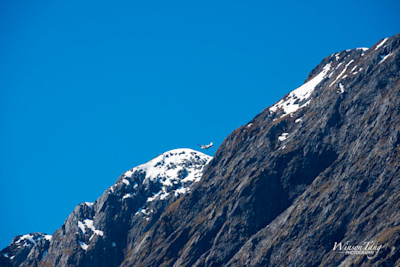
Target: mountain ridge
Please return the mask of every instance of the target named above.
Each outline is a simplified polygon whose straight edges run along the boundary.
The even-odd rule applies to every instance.
[[[242,245],[246,243],[248,238],[267,226],[297,198],[302,194],[313,181],[321,175],[328,174],[347,147],[336,148],[336,141],[351,142],[357,138],[357,131],[352,131],[353,124],[357,122],[362,110],[370,104],[371,97],[360,99],[359,94],[367,90],[351,91],[350,88],[355,88],[357,83],[367,88],[373,97],[377,89],[381,89],[384,81],[391,81],[392,91],[397,92],[398,71],[390,71],[390,67],[398,70],[398,60],[399,34],[389,39],[384,46],[377,47],[381,41],[367,51],[360,49],[350,50],[334,54],[324,59],[309,77],[308,82],[331,61],[332,74],[315,87],[310,96],[314,100],[313,104],[298,110],[295,117],[288,115],[280,117],[282,110],[270,113],[270,107],[258,115],[248,124],[239,128],[229,135],[215,154],[213,162],[207,167],[202,181],[191,194],[178,203],[178,212],[164,213],[165,219],[161,218],[155,230],[149,234],[149,241],[141,246],[143,252],[139,251],[124,262],[126,266],[137,264],[141,265],[180,266],[217,266],[223,264],[243,266],[244,261],[233,261],[228,264],[229,259],[236,258]],[[164,221],[170,222],[173,216],[184,217],[192,214],[197,214],[181,224],[163,225]],[[314,259],[303,256],[293,259],[303,264],[317,264]],[[334,241],[334,236],[327,239],[324,249],[328,255]],[[262,265],[290,264],[290,262],[274,262],[262,261]],[[340,130],[345,123],[347,134],[341,134]],[[159,232],[159,227],[165,227],[162,233],[167,232],[166,238]],[[283,141],[278,140],[284,133],[289,133]],[[156,241],[164,244],[163,247],[153,245]],[[382,62],[383,57],[392,53],[391,57]],[[219,198],[206,199],[211,195],[222,196]],[[349,105],[341,106],[342,101],[349,101]],[[275,203],[265,208],[262,203]],[[348,96],[354,92],[355,102]],[[349,113],[348,119],[344,114],[344,110]],[[246,208],[252,207],[252,212],[247,211]],[[296,141],[293,136],[302,137]],[[213,203],[220,203],[218,209]],[[339,226],[338,235],[342,231]],[[309,119],[304,118],[309,113]],[[198,202],[204,202],[203,207]],[[216,190],[224,187],[223,191]]]
[[[192,186],[200,180],[203,167],[210,161],[212,157],[194,150],[186,148],[170,150],[145,163],[124,172],[113,185],[108,188],[94,203],[85,202],[78,205],[64,223],[62,227],[55,232],[51,238],[47,238],[48,242],[29,247],[31,252],[12,250],[14,242],[8,247],[2,250],[0,255],[3,261],[9,262],[10,266],[40,266],[93,264],[100,265],[116,265],[115,261],[121,261],[122,253],[118,249],[133,240],[153,222],[169,202],[189,192]],[[114,257],[106,255],[96,256],[102,249]],[[65,253],[64,249],[73,250],[75,253]],[[116,226],[105,229],[110,223]],[[104,242],[104,238],[110,238],[109,242]],[[119,215],[114,211],[118,207]],[[25,256],[14,257],[19,254]],[[87,255],[91,259],[86,259]]]
[[[147,168],[134,168],[120,176],[114,189],[108,188],[94,206],[90,204],[80,204],[50,241],[49,251],[42,259],[28,258],[22,266],[64,266],[70,264],[81,266],[198,266],[295,266],[340,265],[345,266],[400,265],[400,223],[399,211],[400,135],[400,34],[379,41],[369,49],[361,48],[337,52],[325,58],[311,71],[303,85],[287,94],[283,98],[264,110],[248,123],[233,131],[218,149],[212,160],[205,158],[194,168],[202,173],[200,182],[192,175],[190,189],[186,192],[184,183],[174,185],[175,178],[180,182],[185,173],[174,169],[174,177],[158,177],[154,183],[141,172]],[[383,246],[371,259],[363,255],[341,253],[333,249],[335,242],[348,243],[354,246],[370,241]],[[146,185],[144,193],[133,195],[141,189],[139,185]],[[186,193],[182,196],[174,194],[179,188]],[[105,228],[97,228],[101,220]],[[70,234],[78,230],[78,238]],[[77,244],[77,239],[85,244]],[[90,235],[84,236],[86,230]]]

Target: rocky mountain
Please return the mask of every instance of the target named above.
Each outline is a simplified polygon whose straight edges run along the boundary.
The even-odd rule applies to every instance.
[[[400,65],[400,34],[380,41],[371,48],[360,48],[339,52],[325,58],[309,75],[304,84],[258,115],[250,122],[232,132],[218,149],[213,159],[191,150],[176,150],[163,154],[147,164],[139,166],[127,172],[93,204],[89,203],[79,205],[52,238],[46,254],[36,257],[30,252],[22,265],[57,266],[400,266]]]
[[[8,261],[13,266],[117,266],[124,258],[124,252],[130,245],[135,243],[154,223],[169,204],[190,191],[194,184],[201,179],[204,166],[210,161],[212,157],[190,149],[175,149],[162,154],[150,161],[125,172],[118,179],[114,185],[107,189],[101,197],[93,203],[87,202],[78,205],[67,219],[62,227],[51,236],[46,235],[42,243],[37,242],[43,237],[37,233],[15,238],[10,246],[1,251],[2,259],[5,265]],[[23,244],[20,240],[24,240]]]
[[[24,262],[25,262],[28,257],[41,260],[46,253],[45,253],[49,246],[50,241],[53,236],[37,232],[29,234],[20,236],[16,236],[8,247],[1,251],[0,266],[18,266]]]

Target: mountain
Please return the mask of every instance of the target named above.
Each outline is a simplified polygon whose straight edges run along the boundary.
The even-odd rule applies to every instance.
[[[115,266],[124,259],[124,250],[134,243],[151,227],[168,205],[191,190],[194,184],[201,179],[204,166],[210,161],[212,157],[190,149],[175,149],[162,154],[150,161],[125,172],[118,179],[115,184],[108,188],[98,200],[93,203],[87,202],[78,205],[67,219],[62,227],[51,236],[45,236],[46,244],[39,243],[35,246],[32,238],[25,238],[26,242],[32,241],[28,247],[19,243],[19,237],[14,238],[10,246],[0,252],[3,262],[11,262],[11,266],[39,266]]]
[[[309,74],[304,84],[258,115],[250,122],[232,132],[218,149],[212,160],[198,152],[188,150],[174,150],[127,172],[93,204],[80,204],[52,237],[46,254],[41,258],[28,257],[22,265],[60,266],[304,266],[400,266],[400,155],[400,34],[380,41],[371,48],[359,48],[339,52],[325,58]],[[184,165],[179,165],[177,159],[183,151]]]
[[[42,233],[35,232],[30,234],[17,236],[13,239],[11,243],[8,247],[1,251],[0,266],[18,266],[24,262],[29,258],[42,259],[46,253],[44,252],[48,249],[50,241],[53,236]]]

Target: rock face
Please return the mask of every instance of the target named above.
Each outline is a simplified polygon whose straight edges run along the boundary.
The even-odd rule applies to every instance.
[[[51,239],[47,253],[41,259],[28,256],[22,265],[59,266],[306,266],[400,266],[400,260],[400,83],[400,34],[380,41],[373,47],[343,51],[325,58],[309,75],[304,84],[258,115],[250,122],[231,133],[217,151],[213,160],[197,152],[185,150],[168,152],[148,163],[128,171],[93,204],[80,204]],[[353,253],[344,253],[348,247],[364,247]],[[175,158],[184,151],[183,165]],[[371,253],[367,257],[356,252]]]
[[[0,266],[19,266],[23,263],[27,265],[33,264],[39,262],[46,254],[49,247],[50,240],[53,239],[51,235],[36,232],[21,236],[16,236],[8,247],[2,250],[0,254]]]
[[[400,251],[399,180],[400,118],[399,114],[400,98],[399,82],[400,72],[400,35],[380,41],[370,49],[357,49],[340,52],[326,58],[311,72],[304,85],[287,95],[277,103],[265,110],[251,121],[228,136],[205,171],[202,180],[189,195],[172,204],[143,238],[143,242],[126,256],[123,266],[277,266],[356,265],[399,264]],[[336,241],[347,243],[354,246],[373,241],[384,246],[372,261],[363,255],[349,255],[332,250]]]
[[[154,223],[169,204],[190,191],[193,185],[201,179],[203,167],[213,158],[202,153],[189,149],[175,149],[167,152],[144,164],[134,168],[122,174],[113,186],[107,189],[101,197],[93,203],[87,202],[78,205],[67,219],[62,227],[55,232],[51,240],[44,249],[45,253],[37,256],[31,255],[36,248],[33,244],[20,252],[21,256],[17,260],[11,260],[11,266],[68,266],[116,266],[123,261],[126,250],[131,248]],[[16,237],[10,246],[1,252],[4,262],[8,262],[15,253],[8,253],[13,249]]]

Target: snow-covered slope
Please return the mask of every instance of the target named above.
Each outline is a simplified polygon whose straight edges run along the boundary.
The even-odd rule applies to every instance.
[[[137,193],[134,189],[138,188],[140,184],[148,185],[152,184],[151,196],[147,198],[147,202],[150,202],[156,199],[164,199],[173,193],[176,196],[187,193],[190,189],[190,187],[193,182],[197,182],[201,179],[203,167],[213,158],[200,152],[189,149],[175,149],[162,154],[150,161],[125,172],[116,183],[110,189],[110,193],[115,193],[116,189],[123,184],[127,187],[132,187],[132,192],[127,193],[122,196],[123,199],[133,197]]]
[[[193,185],[201,179],[204,167],[209,163],[212,157],[191,149],[176,149],[164,153],[146,163],[131,169],[122,174],[112,186],[106,190],[100,198],[93,203],[85,202],[77,206],[60,229],[55,232],[49,246],[40,257],[27,257],[26,262],[37,264],[53,266],[89,265],[94,266],[114,266],[120,263],[125,256],[121,248],[134,245],[145,232],[151,227],[168,205],[183,195],[189,193],[192,189]],[[63,253],[67,246],[72,253]]]
[[[289,93],[288,95],[272,106],[268,109],[272,112],[275,112],[282,108],[282,114],[278,117],[282,117],[295,112],[299,109],[308,105],[311,94],[317,85],[326,78],[328,73],[331,68],[331,63],[325,65],[322,71],[313,78],[298,88]]]
[[[166,152],[146,163],[133,168],[122,174],[115,184],[109,188],[108,193],[117,196],[123,201],[128,201],[138,197],[144,199],[143,203],[134,214],[144,216],[146,220],[149,220],[148,214],[153,212],[153,209],[150,210],[151,202],[161,200],[168,199],[172,197],[178,197],[189,192],[193,183],[197,182],[201,179],[203,168],[208,164],[212,157],[197,151],[185,148],[187,149],[177,149]]]
[[[22,263],[28,265],[68,266],[81,264],[93,254],[100,255],[104,254],[106,258],[98,257],[90,260],[90,265],[99,266],[112,266],[122,261],[124,256],[120,248],[132,243],[148,229],[170,203],[191,191],[193,184],[201,179],[204,167],[209,163],[212,157],[191,149],[176,149],[164,153],[146,163],[131,169],[122,174],[112,186],[106,190],[100,198],[93,203],[85,202],[77,206],[61,228],[55,232],[53,236],[38,233],[34,233],[15,237],[10,245],[1,251],[0,260],[0,266],[18,266]],[[64,253],[64,247],[69,247],[71,253]]]

